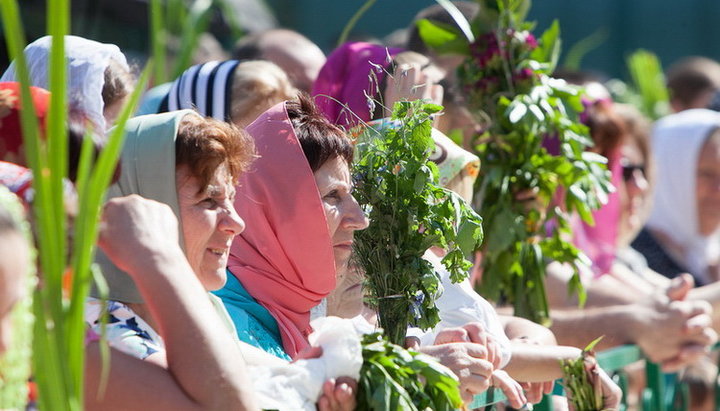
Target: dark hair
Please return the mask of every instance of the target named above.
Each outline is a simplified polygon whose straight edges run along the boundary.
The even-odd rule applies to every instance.
[[[192,175],[200,180],[200,192],[206,189],[217,168],[225,164],[232,179],[236,184],[240,173],[246,171],[255,157],[255,147],[253,141],[245,132],[234,125],[211,118],[205,118],[198,115],[186,115],[180,124],[176,141],[176,166],[184,165],[188,166]]]
[[[713,60],[702,57],[687,57],[671,65],[667,72],[667,86],[670,92],[672,100],[676,100],[686,108],[691,108],[694,101],[704,93],[720,88],[720,65]]]
[[[133,91],[135,84],[135,79],[131,72],[122,67],[117,61],[111,58],[104,72],[104,82],[101,94],[105,107],[112,105],[128,96]]]
[[[422,54],[428,54],[429,50],[420,36],[417,26],[417,20],[427,19],[435,23],[439,23],[457,27],[457,24],[450,14],[441,6],[437,4],[421,10],[414,18],[409,29],[407,44],[407,49]],[[476,2],[462,1],[452,1],[464,17],[469,21],[475,18],[479,11],[479,6]]]
[[[80,120],[82,116],[75,115],[71,112],[69,116],[68,127],[68,179],[75,184],[81,156],[83,141],[87,138],[91,139],[92,143],[92,158],[93,162],[97,160],[105,144],[104,140],[100,137],[90,128],[86,128]],[[118,161],[112,177],[111,184],[116,183],[121,175],[121,162]]]
[[[288,115],[304,153],[313,172],[317,171],[326,162],[336,157],[342,158],[350,165],[353,160],[353,146],[351,141],[340,128],[330,123],[322,114],[309,96],[301,93],[297,100],[286,101],[286,108]]]
[[[626,127],[622,118],[615,111],[612,102],[605,100],[598,100],[591,103],[586,107],[585,112],[587,119],[585,122],[589,129],[591,137],[595,144],[593,150],[604,156],[609,158],[614,150],[621,145],[626,134]]]
[[[244,36],[237,41],[234,47],[232,54],[233,59],[242,61],[263,59],[262,55],[262,51],[258,44],[261,37],[261,33],[257,33]]]

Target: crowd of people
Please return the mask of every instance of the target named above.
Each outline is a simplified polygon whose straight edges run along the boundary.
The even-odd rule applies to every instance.
[[[363,272],[352,263],[353,233],[371,225],[354,197],[351,173],[354,151],[350,128],[387,118],[395,101],[423,99],[446,107],[435,120],[433,132],[440,183],[472,203],[481,162],[468,145],[481,126],[465,105],[454,75],[459,59],[435,54],[420,41],[413,23],[391,42],[349,42],[326,54],[301,34],[281,28],[243,37],[232,53],[233,59],[197,61],[174,81],[145,90],[138,112],[124,125],[125,143],[103,210],[96,260],[110,289],[106,304],[95,289],[85,305],[86,338],[85,407],[89,409],[256,409],[260,408],[354,410],[358,389],[355,358],[332,358],[311,343],[314,320],[332,317],[346,318],[358,330],[378,324],[375,312],[363,300]],[[587,89],[584,117],[597,152],[606,157],[615,191],[596,215],[594,227],[575,220],[573,242],[593,259],[583,276],[588,301],[583,307],[566,291],[573,269],[548,260],[546,285],[553,324],[548,328],[520,318],[476,293],[470,280],[454,285],[439,261],[445,250],[432,247],[425,256],[443,282],[444,292],[438,301],[441,321],[433,330],[408,329],[408,346],[434,357],[457,376],[465,404],[491,387],[501,389],[514,409],[540,401],[562,375],[561,361],[579,358],[583,346],[602,335],[598,350],[633,343],[668,372],[682,372],[691,386],[693,410],[713,409],[717,370],[708,354],[720,331],[720,120],[720,64],[705,58],[689,58],[673,66],[667,73],[673,113],[652,125],[635,107],[614,103],[599,79],[577,73],[556,74]],[[0,197],[0,356],[11,344],[10,312],[28,295],[32,245],[27,240],[27,220],[13,203],[32,204],[32,176],[23,149],[16,67],[12,62],[0,79],[0,181],[5,188]],[[84,139],[91,138],[96,154],[135,86],[135,74],[118,46],[67,35],[69,180],[66,185],[67,213],[74,210],[73,185]],[[47,114],[50,37],[42,37],[25,48],[36,115],[43,125]],[[603,370],[592,376],[606,409],[617,409],[623,393]],[[306,359],[350,365],[333,373],[292,374],[309,363]],[[288,378],[289,397],[272,398],[264,387],[274,378]],[[454,24],[443,8],[433,6],[416,17]],[[112,349],[107,386],[103,384],[102,333]],[[475,2],[455,2],[468,19],[478,12]],[[467,146],[455,144],[447,135],[460,132]],[[287,375],[309,375],[308,380],[290,379]],[[555,398],[556,406],[568,405],[564,398]]]

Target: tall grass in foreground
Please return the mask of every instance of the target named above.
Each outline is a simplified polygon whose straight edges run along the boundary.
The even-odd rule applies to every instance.
[[[85,324],[83,317],[84,302],[88,295],[92,279],[103,281],[95,270],[91,269],[102,203],[121,151],[124,125],[132,113],[147,82],[148,68],[142,74],[135,91],[125,104],[114,131],[109,134],[105,148],[93,162],[91,141],[87,139],[83,144],[77,183],[78,212],[72,230],[74,240],[72,244],[67,243],[67,228],[63,192],[63,180],[68,176],[66,119],[68,111],[64,35],[68,34],[70,10],[68,0],[48,0],[48,33],[53,36],[49,70],[51,100],[45,138],[41,137],[29,89],[29,74],[23,52],[26,40],[19,14],[17,0],[0,0],[3,27],[10,56],[15,61],[18,78],[21,85],[21,115],[25,155],[33,172],[35,197],[33,205],[39,261],[40,285],[33,294],[33,310],[35,317],[33,345],[33,370],[39,393],[39,407],[44,410],[82,410]]]

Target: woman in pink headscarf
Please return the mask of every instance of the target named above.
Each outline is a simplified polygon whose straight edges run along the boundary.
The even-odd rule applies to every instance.
[[[342,273],[349,260],[354,231],[367,227],[367,220],[351,193],[352,186],[349,169],[353,154],[352,144],[342,131],[325,120],[308,98],[303,97],[297,102],[291,101],[279,104],[264,113],[245,130],[255,139],[259,158],[254,164],[254,170],[239,181],[235,205],[238,213],[254,223],[234,240],[228,264],[228,284],[216,294],[222,299],[236,326],[240,339],[282,358],[296,358],[300,352],[309,347],[307,338],[310,333],[311,309],[321,304],[336,285],[336,273]],[[318,315],[325,315],[320,307]]]

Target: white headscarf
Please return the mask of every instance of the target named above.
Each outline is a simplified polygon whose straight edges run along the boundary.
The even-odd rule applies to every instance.
[[[680,263],[692,273],[707,281],[707,264],[717,258],[719,250],[716,236],[708,237],[700,235],[696,199],[696,180],[697,166],[700,152],[707,138],[716,128],[720,127],[720,113],[704,109],[694,109],[685,111],[665,117],[657,122],[654,128],[652,138],[652,149],[657,169],[657,173],[652,212],[647,224],[649,228],[660,231],[670,236],[678,244],[682,246],[684,254]]]
[[[103,114],[104,110],[104,103],[102,97],[102,92],[104,84],[104,73],[109,64],[111,59],[129,71],[128,64],[124,55],[116,45],[101,43],[80,37],[67,35],[65,39],[65,52],[68,63],[67,73],[68,81],[68,100],[71,107],[83,113],[92,124],[98,132],[104,133],[108,127]],[[44,36],[28,45],[24,51],[28,66],[31,85],[48,89],[48,82],[49,58],[52,41],[51,36]],[[13,61],[0,80],[1,82],[18,81],[15,71],[15,65]]]

